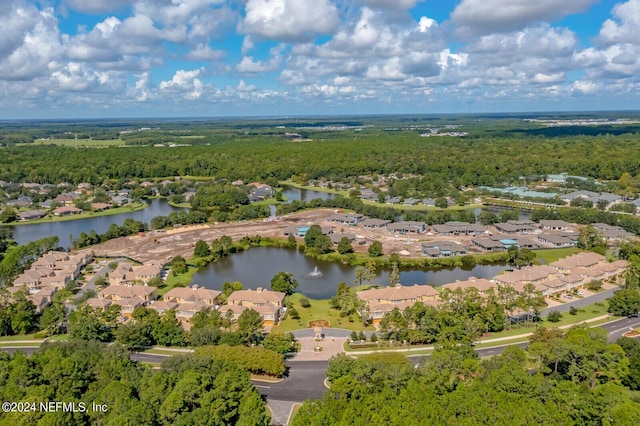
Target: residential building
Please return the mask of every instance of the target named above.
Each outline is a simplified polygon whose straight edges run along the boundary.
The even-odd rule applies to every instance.
[[[227,303],[230,305],[240,305],[246,308],[253,308],[261,312],[256,308],[267,306],[275,308],[273,317],[269,316],[268,317],[262,316],[267,311],[263,309],[261,314],[263,321],[265,325],[272,325],[277,323],[283,311],[285,293],[268,290],[262,288],[258,288],[255,290],[242,290],[234,291],[227,299]]]
[[[439,299],[439,292],[432,287],[427,285],[422,285],[404,286],[399,283],[394,286],[360,291],[356,293],[358,299],[364,303],[370,319],[376,323],[380,321],[386,313],[390,312],[395,308],[403,310],[417,302],[432,304],[438,303]]]

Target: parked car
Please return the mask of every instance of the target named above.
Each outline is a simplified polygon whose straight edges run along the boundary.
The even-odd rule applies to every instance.
[[[565,294],[564,297],[568,299],[572,299],[573,296],[570,294]]]

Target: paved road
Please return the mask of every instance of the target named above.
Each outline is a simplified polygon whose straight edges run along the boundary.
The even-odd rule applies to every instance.
[[[542,316],[548,315],[549,312],[553,311],[564,312],[568,312],[572,306],[576,308],[580,308],[594,304],[598,302],[603,302],[608,298],[612,296],[615,291],[620,289],[617,287],[610,289],[606,290],[588,297],[571,299],[572,300],[564,299],[567,303],[553,307],[542,309]]]

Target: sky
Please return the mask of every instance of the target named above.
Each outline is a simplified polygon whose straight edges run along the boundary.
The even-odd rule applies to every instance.
[[[640,103],[640,0],[270,0],[0,0],[0,119],[186,117],[399,114],[612,110],[637,110]]]

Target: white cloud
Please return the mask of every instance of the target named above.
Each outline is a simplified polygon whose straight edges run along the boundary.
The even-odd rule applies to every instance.
[[[590,95],[596,93],[598,90],[598,85],[592,81],[586,80],[578,80],[573,83],[572,88],[579,92],[583,94]]]
[[[606,20],[603,25],[599,34],[599,41],[606,44],[623,43],[638,44],[640,41],[638,37],[640,33],[640,0],[629,0],[627,2],[616,4],[612,10],[612,14],[619,23],[611,19]]]
[[[368,6],[381,8],[384,9],[401,9],[403,10],[410,9],[416,6],[416,4],[421,2],[425,0],[362,0],[363,3]]]
[[[489,34],[499,32],[507,32],[524,28],[533,23],[545,21],[552,21],[573,14],[585,11],[599,0],[574,0],[557,2],[557,0],[463,0],[451,14],[451,19],[457,28],[459,34],[467,36]]]
[[[185,55],[186,59],[197,61],[215,61],[223,59],[226,57],[226,51],[220,50],[214,50],[208,45],[201,44],[195,47],[195,48]]]
[[[0,17],[1,34],[0,39],[0,79],[15,80],[28,80],[48,72],[49,64],[61,55],[63,51],[60,40],[60,34],[58,28],[58,22],[53,13],[53,9],[46,9],[40,10],[22,1],[13,1],[8,12]]]
[[[202,72],[203,68],[189,71],[181,70],[176,71],[172,79],[168,81],[161,81],[159,88],[164,91],[177,93],[185,99],[193,100],[201,97],[203,90],[203,84],[199,78],[198,78]]]
[[[256,90],[256,86],[254,85],[248,85],[243,81],[245,80],[240,80],[239,84],[237,85],[236,90],[239,92],[252,92]]]
[[[282,57],[280,52],[281,46],[270,49],[271,58],[267,61],[257,61],[251,56],[244,56],[241,61],[241,62],[236,65],[236,71],[242,73],[254,74],[255,73],[266,73],[275,71],[279,69],[282,63]]]
[[[246,16],[240,28],[245,33],[260,38],[292,42],[306,41],[311,40],[318,35],[332,33],[339,22],[338,11],[334,4],[327,0],[248,0],[245,7]]]
[[[76,92],[87,92],[96,90],[101,86],[108,86],[110,82],[111,78],[107,72],[96,72],[84,64],[72,62],[61,69],[52,73],[51,78],[52,86],[58,90]]]

